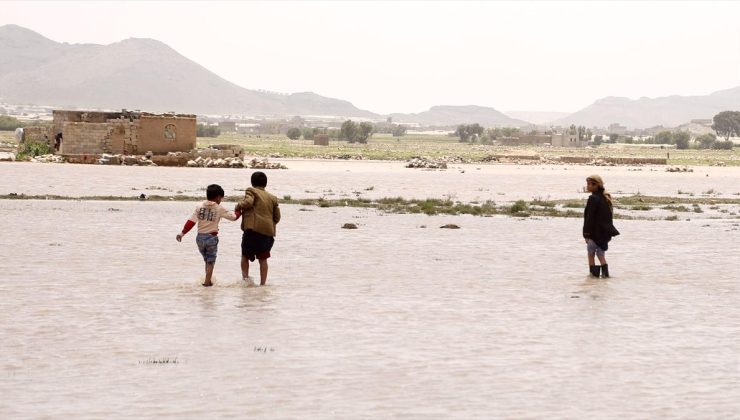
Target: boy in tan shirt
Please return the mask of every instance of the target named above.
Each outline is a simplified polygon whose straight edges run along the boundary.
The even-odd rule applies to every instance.
[[[196,239],[196,243],[205,263],[205,268],[206,276],[203,286],[210,287],[213,283],[211,281],[217,255],[218,241],[218,226],[221,218],[233,221],[237,220],[240,215],[239,211],[232,213],[225,209],[220,204],[225,194],[224,190],[218,184],[212,184],[207,187],[206,191],[207,199],[198,205],[190,218],[185,224],[181,233],[176,236],[176,241],[181,242],[183,236],[197,224],[198,227]]]
[[[265,285],[268,272],[268,266],[267,259],[269,258],[276,234],[276,225],[280,220],[281,216],[277,197],[265,191],[267,180],[265,173],[259,171],[252,173],[251,180],[252,186],[245,191],[245,197],[237,205],[235,210],[243,214],[241,227],[243,231],[241,267],[243,279],[249,283],[249,262],[258,259],[260,268],[260,285]]]

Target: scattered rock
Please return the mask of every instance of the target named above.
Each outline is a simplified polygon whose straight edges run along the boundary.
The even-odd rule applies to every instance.
[[[342,229],[356,229],[358,228],[356,224],[352,223],[345,223],[342,227]]]
[[[433,160],[429,158],[423,157],[412,157],[408,162],[405,167],[410,168],[415,168],[438,169],[447,169],[447,163],[441,160]]]
[[[450,229],[460,229],[460,226],[459,226],[455,224],[447,224],[442,226],[439,228]]]
[[[42,155],[30,158],[29,161],[36,163],[63,163],[66,161],[61,155],[48,154],[46,155]]]
[[[266,159],[259,161],[255,158],[249,161],[248,167],[254,169],[287,169],[287,167],[279,163],[271,163]]]

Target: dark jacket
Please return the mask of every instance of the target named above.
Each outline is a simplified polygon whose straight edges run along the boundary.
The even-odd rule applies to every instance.
[[[619,235],[619,233],[613,225],[613,218],[611,210],[602,189],[600,189],[590,195],[584,213],[583,237],[587,239],[591,239],[602,249],[606,251],[608,248],[608,243],[613,236]]]

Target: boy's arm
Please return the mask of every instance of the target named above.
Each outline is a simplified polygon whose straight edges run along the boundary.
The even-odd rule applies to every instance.
[[[183,236],[189,232],[196,224],[197,218],[197,214],[198,210],[196,207],[196,209],[191,217],[185,223],[181,232],[181,233],[177,234],[175,239],[179,242],[181,242]]]
[[[244,211],[245,210],[252,208],[254,204],[254,194],[248,189],[247,188],[244,198],[240,201],[238,203],[236,207],[236,210]]]
[[[276,200],[275,200],[273,208],[273,220],[274,224],[280,223],[279,222],[281,218],[281,213],[279,207],[278,201]]]
[[[222,207],[221,206],[222,213],[222,217],[226,219],[231,221],[235,221],[240,217],[241,213],[241,211],[237,208],[233,213],[229,211]]]

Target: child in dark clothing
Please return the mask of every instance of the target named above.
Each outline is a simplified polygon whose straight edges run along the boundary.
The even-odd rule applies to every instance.
[[[601,276],[605,278],[609,277],[608,265],[605,257],[605,253],[608,248],[608,243],[613,236],[619,235],[619,233],[613,225],[613,208],[611,196],[605,189],[603,179],[598,175],[591,175],[586,179],[587,183],[586,187],[587,191],[592,193],[588,199],[584,214],[583,236],[587,245],[588,260],[590,269],[590,274],[595,277]],[[601,265],[595,265],[595,258],[597,256]]]
[[[251,177],[252,186],[245,191],[244,199],[239,202],[235,210],[243,213],[242,224],[243,235],[242,240],[242,253],[241,266],[243,279],[250,284],[249,271],[250,261],[258,260],[260,269],[260,285],[265,286],[268,272],[268,264],[267,259],[271,256],[270,252],[272,248],[276,234],[276,225],[281,219],[281,215],[277,197],[265,190],[267,183],[267,177],[263,172],[259,171],[253,173]]]

